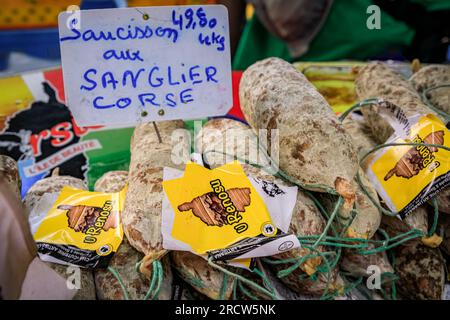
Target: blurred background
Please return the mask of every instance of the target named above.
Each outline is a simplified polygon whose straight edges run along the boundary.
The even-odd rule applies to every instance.
[[[379,59],[410,60],[417,58],[424,62],[444,63],[449,61],[450,7],[450,0],[277,0],[98,0],[1,0],[0,11],[0,76],[59,66],[60,58],[57,25],[57,14],[73,5],[84,9],[166,5],[207,4],[223,4],[229,8],[233,63],[234,70],[242,70],[257,60],[270,56],[278,56],[290,61],[323,61]]]

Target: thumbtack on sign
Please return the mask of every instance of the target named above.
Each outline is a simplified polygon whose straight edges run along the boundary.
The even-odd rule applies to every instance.
[[[131,126],[144,122],[180,119],[193,119],[225,115],[232,106],[231,64],[228,15],[226,7],[219,5],[207,5],[205,6],[174,6],[84,10],[78,12],[82,27],[75,29],[66,23],[71,13],[63,12],[59,15],[59,33],[66,100],[77,123],[82,126],[102,125],[107,126]]]

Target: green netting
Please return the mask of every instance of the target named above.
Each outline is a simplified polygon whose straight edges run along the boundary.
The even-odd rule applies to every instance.
[[[210,152],[232,157],[236,160],[254,166],[295,185],[312,199],[318,209],[328,222],[321,235],[303,236],[299,235],[298,238],[302,246],[309,249],[311,253],[299,258],[291,258],[283,260],[263,257],[262,261],[271,265],[290,265],[284,269],[277,272],[279,278],[286,277],[299,268],[309,259],[320,257],[323,263],[319,266],[314,274],[310,276],[302,274],[300,278],[317,281],[319,274],[325,274],[329,285],[330,273],[336,266],[342,253],[342,248],[354,250],[360,255],[370,255],[389,250],[415,238],[428,237],[434,234],[437,224],[439,212],[436,199],[432,200],[434,211],[433,222],[427,234],[415,229],[390,237],[382,228],[377,231],[382,235],[383,240],[343,237],[358,212],[354,207],[350,218],[341,217],[338,213],[344,199],[340,195],[330,215],[310,189],[315,189],[333,195],[338,195],[337,191],[327,186],[319,184],[303,184],[273,165],[269,167],[260,165],[239,157],[215,150],[205,151],[205,157]],[[360,166],[370,154],[383,148],[395,146],[423,146],[440,148],[450,152],[450,148],[441,145],[421,143],[387,143],[375,147],[364,155],[360,161]],[[360,187],[374,205],[384,214],[391,216],[397,216],[399,212],[393,212],[381,206],[370,194],[361,182],[361,178],[358,171],[356,178]],[[358,103],[341,115],[339,119],[343,121],[348,114],[360,107],[377,103],[380,99],[368,99]],[[396,299],[395,275],[390,276],[391,290],[391,298]],[[321,298],[328,299],[336,296],[337,292],[329,294],[327,285]],[[269,163],[274,164],[273,161],[259,145],[259,151],[265,156]],[[333,250],[323,252],[316,250],[318,246],[328,247]],[[334,224],[336,220],[340,224],[341,232],[337,232]],[[328,235],[331,229],[332,236]],[[345,287],[344,292],[349,289]],[[355,287],[352,283],[350,287]]]

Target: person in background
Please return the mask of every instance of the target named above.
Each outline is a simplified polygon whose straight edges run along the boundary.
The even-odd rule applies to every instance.
[[[410,60],[417,58],[424,62],[445,63],[449,45],[450,31],[450,1],[446,0],[276,0],[246,0],[253,7],[255,12],[246,24],[233,59],[233,70],[243,70],[256,61],[271,56],[276,56],[289,61],[316,61],[384,59]]]

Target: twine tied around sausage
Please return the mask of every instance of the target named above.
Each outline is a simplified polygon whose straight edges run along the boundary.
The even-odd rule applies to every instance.
[[[152,261],[152,275],[149,287],[143,299],[144,300],[149,300],[150,298],[153,300],[157,299],[160,292],[162,281],[164,277],[164,273],[162,263],[158,260]],[[124,300],[129,300],[130,298],[128,291],[119,272],[112,267],[108,266],[107,270],[115,277],[118,282],[121,289]],[[141,263],[141,261],[136,264],[136,272],[138,272]]]
[[[270,284],[270,283],[260,271],[256,268],[251,270],[258,275],[263,279],[264,283],[269,289],[263,287],[253,281],[248,279],[241,275],[233,272],[213,262],[212,257],[208,257],[208,264],[220,271],[226,275],[233,277],[236,281],[244,283],[256,290],[275,300],[277,299],[274,289]],[[243,290],[243,293],[250,297],[248,294],[248,290]],[[233,293],[235,290],[235,284],[233,284]],[[240,287],[241,291],[243,287],[241,283]],[[224,280],[225,283],[225,277]],[[224,285],[221,286],[224,287]]]
[[[343,237],[348,227],[352,222],[358,211],[354,207],[352,215],[342,229],[342,233],[338,235],[332,223],[338,215],[339,209],[343,202],[343,198],[340,195],[330,216],[317,199],[306,189],[320,189],[327,193],[334,195],[338,195],[337,191],[327,186],[319,184],[303,184],[288,175],[281,170],[268,170],[267,168],[240,158],[239,157],[215,150],[210,150],[204,153],[204,157],[207,153],[213,152],[229,156],[239,161],[259,168],[275,176],[283,179],[297,186],[301,189],[311,198],[322,214],[327,220],[327,224],[323,231],[320,235],[308,236],[298,236],[299,240],[304,247],[315,253],[308,254],[300,258],[293,258],[281,260],[275,260],[267,258],[263,258],[264,262],[278,265],[292,263],[291,267],[278,271],[277,276],[281,278],[289,275],[303,264],[307,259],[320,256],[325,263],[317,268],[316,272],[309,277],[313,280],[317,280],[317,273],[327,273],[329,280],[329,274],[337,263],[341,254],[342,248],[355,249],[360,254],[366,255],[373,254],[391,249],[406,242],[418,237],[429,237],[433,235],[436,229],[439,212],[436,199],[432,200],[434,208],[434,217],[432,226],[427,234],[415,229],[390,237],[382,228],[377,231],[383,235],[384,240],[374,240],[362,238],[349,238]],[[450,151],[447,147],[440,145],[420,143],[388,143],[390,144],[379,145],[368,152],[360,161],[360,166],[370,153],[372,153],[382,148],[393,146],[417,146],[436,147]],[[359,186],[381,213],[395,217],[399,212],[393,212],[382,207],[378,202],[374,200],[365,187],[361,182],[361,178],[358,171],[356,178]],[[366,105],[371,105],[380,101],[379,99],[368,99],[358,103],[343,113],[339,119],[342,121],[346,116],[356,109]],[[315,249],[320,245],[323,246],[334,247],[337,251],[321,252]],[[322,298],[328,298],[332,296],[327,295],[328,284]],[[268,158],[271,164],[273,160],[263,150],[262,154]],[[330,227],[334,234],[333,238],[327,235]],[[368,249],[369,244],[373,244],[376,248]],[[327,256],[334,256],[334,260],[329,261]],[[259,152],[262,147],[258,144]],[[341,220],[337,221],[342,224]]]
[[[244,286],[242,280],[241,282],[238,278],[234,278],[232,286],[232,296],[233,300],[237,300],[238,298],[237,293],[237,289],[239,286],[239,290],[247,297],[253,300],[260,300],[259,298],[250,291]],[[254,268],[252,271],[261,277],[266,287],[270,289],[270,291],[275,295],[270,297],[271,298],[276,298],[274,289],[266,277],[258,268]],[[228,274],[223,274],[226,275]]]
[[[321,252],[315,248],[324,245],[323,241],[327,236],[328,231],[331,229],[337,238],[338,235],[333,223],[338,214],[340,208],[345,201],[340,195],[330,216],[317,199],[306,188],[322,189],[327,193],[334,195],[338,195],[337,191],[325,185],[317,184],[305,185],[300,183],[279,169],[276,172],[271,166],[271,170],[258,164],[249,161],[245,159],[216,150],[209,150],[202,155],[205,156],[210,152],[222,154],[226,156],[230,156],[239,161],[261,169],[272,175],[288,181],[295,185],[304,191],[307,195],[311,197],[321,213],[325,216],[327,223],[322,233],[316,237],[312,243],[302,242],[302,238],[298,237],[301,244],[312,252],[314,252],[299,258],[294,258],[275,260],[264,258],[261,260],[269,264],[293,264],[287,268],[279,271],[276,275],[280,278],[286,277],[297,269],[305,262],[309,259],[320,257],[324,263],[316,268],[315,273],[308,277],[315,282],[318,278],[318,274],[325,274],[326,278],[326,286],[321,298],[325,298],[336,297],[342,293],[335,291],[329,295],[331,280],[331,272],[337,264],[341,255],[341,248],[337,245],[336,251]],[[353,217],[347,222],[346,226],[350,225],[352,220],[357,213],[355,209]],[[261,287],[252,285],[256,289],[261,291]],[[269,156],[263,152],[266,157]],[[221,268],[222,271],[227,269]],[[355,239],[351,238],[352,242]],[[212,264],[213,268],[216,265]],[[247,279],[245,281],[251,281]]]
[[[243,285],[242,283],[245,283],[250,286],[254,289],[266,295],[272,299],[277,299],[274,293],[274,289],[263,273],[257,268],[253,268],[251,271],[259,276],[263,281],[266,288],[261,287],[253,281],[247,279],[241,275],[228,270],[221,267],[208,259],[208,264],[222,272],[223,274],[222,284],[217,298],[219,300],[223,300],[226,298],[226,294],[228,282],[229,277],[233,277],[233,295],[236,296],[236,288],[239,287],[240,291],[245,295],[251,299],[255,298]],[[199,287],[203,288],[206,286],[201,279],[185,274],[184,273],[183,277],[188,283],[195,287]],[[272,294],[268,294],[269,291]]]
[[[241,158],[234,155],[231,155],[221,151],[215,150],[208,150],[203,154],[204,158],[208,153],[218,153],[226,156],[230,156],[239,161],[253,166],[263,170],[272,175],[278,177],[287,181],[295,185],[304,191],[311,196],[313,195],[307,191],[307,188],[324,190],[324,192],[334,195],[338,195],[336,190],[325,185],[319,184],[302,184],[279,169],[276,170],[272,167],[269,169],[260,165]],[[340,208],[344,202],[344,200],[340,195],[333,211],[330,216],[327,216],[327,224],[324,229],[324,231],[319,237],[316,242],[313,246],[314,248],[321,245],[321,241],[323,237],[325,237],[329,229],[333,227],[333,222],[338,214]],[[263,150],[259,149],[264,156],[268,157],[269,161],[271,161],[270,157],[266,154]],[[327,212],[322,208],[321,213]],[[318,202],[316,198],[316,205]]]
[[[262,259],[265,263],[277,265],[292,263],[291,267],[278,271],[277,276],[282,278],[290,274],[302,265],[307,259],[320,256],[325,263],[318,267],[315,273],[309,277],[313,280],[317,280],[317,273],[327,273],[327,286],[321,298],[326,299],[336,297],[336,292],[330,295],[328,293],[330,278],[329,274],[339,260],[342,248],[353,249],[357,249],[359,254],[366,255],[373,254],[391,249],[413,239],[420,237],[431,237],[435,232],[439,215],[439,211],[437,205],[437,201],[433,199],[434,214],[433,223],[428,233],[424,234],[421,230],[413,229],[404,233],[391,237],[382,229],[377,230],[383,235],[384,240],[374,240],[362,238],[348,238],[343,236],[358,212],[354,207],[352,215],[342,229],[342,233],[338,235],[332,223],[335,219],[343,202],[343,198],[340,195],[330,216],[320,203],[308,189],[320,189],[332,195],[338,195],[336,190],[325,185],[317,184],[303,184],[288,175],[278,168],[277,170],[269,170],[265,167],[242,158],[219,151],[215,150],[208,150],[202,155],[205,156],[211,152],[229,156],[239,161],[261,169],[272,175],[283,179],[297,186],[309,196],[327,220],[327,224],[323,231],[320,235],[306,236],[298,236],[300,243],[311,251],[315,251],[315,253],[306,255],[300,258],[293,258],[281,260],[275,260],[267,258]],[[417,146],[436,147],[450,151],[449,148],[441,145],[420,143],[390,143],[377,146],[368,152],[360,161],[360,166],[370,153],[372,153],[382,148],[393,146]],[[375,201],[361,182],[361,178],[358,170],[356,178],[358,183],[362,190],[368,197],[373,204],[384,214],[392,216],[396,216],[398,212],[393,212],[382,207],[379,203]],[[358,103],[350,108],[339,117],[341,121],[354,110],[363,106],[373,104],[379,102],[379,99],[368,99]],[[323,246],[333,247],[337,249],[336,251],[322,252],[315,250],[318,245]],[[259,151],[272,162],[272,160],[258,144]],[[333,230],[334,238],[327,235],[330,227]],[[391,281],[393,288],[393,297],[395,300],[395,281]],[[334,256],[334,259],[329,263],[327,256]],[[375,245],[375,249],[368,249],[369,244]],[[342,224],[340,220],[337,221]]]

